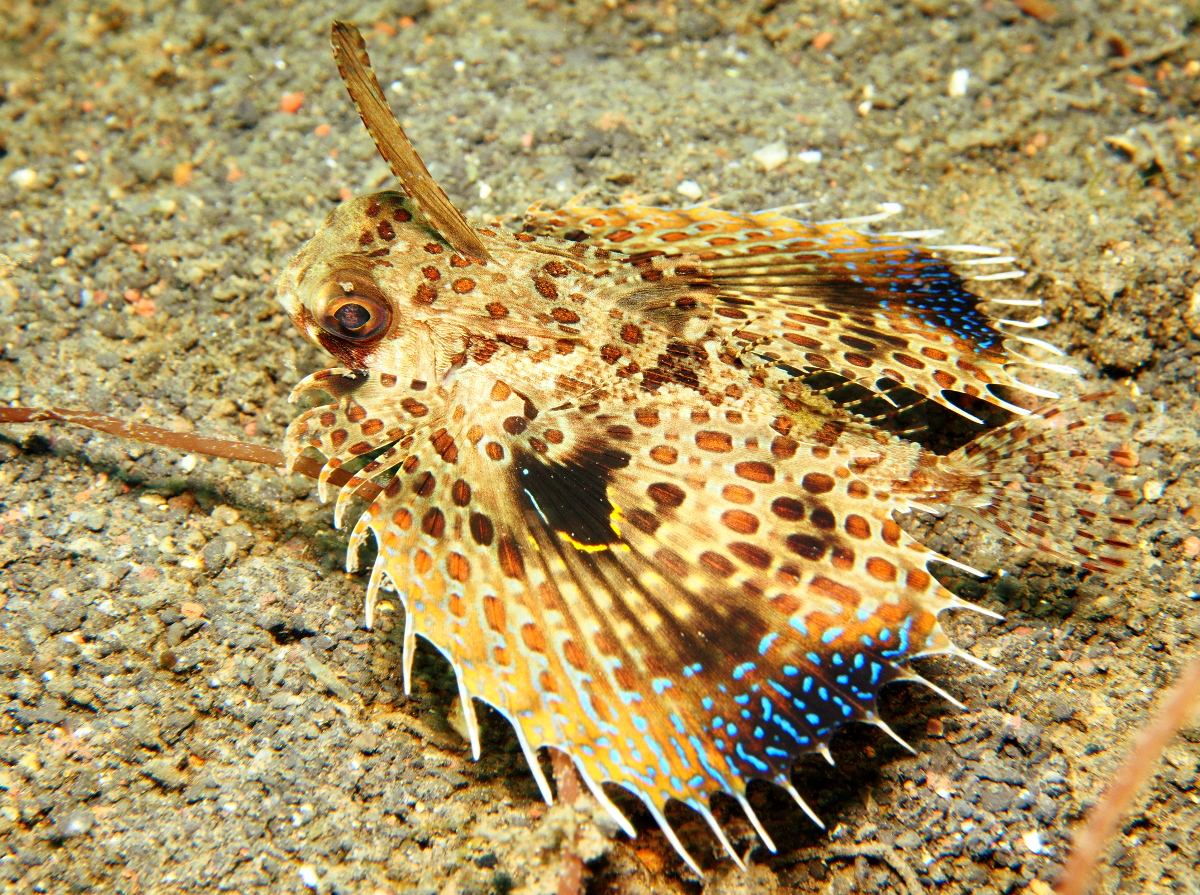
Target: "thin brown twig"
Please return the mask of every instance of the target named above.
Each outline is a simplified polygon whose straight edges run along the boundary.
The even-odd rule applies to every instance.
[[[1093,810],[1086,826],[1077,834],[1071,855],[1061,874],[1055,890],[1060,895],[1085,895],[1091,879],[1107,845],[1140,788],[1153,771],[1168,743],[1188,717],[1190,709],[1200,695],[1200,653],[1191,660],[1163,702],[1155,718],[1139,734],[1129,754],[1113,782],[1105,792],[1101,801]]]
[[[53,408],[0,407],[0,424],[62,422],[76,425],[135,441],[162,446],[177,450],[209,456],[280,467],[286,466],[283,452],[262,445],[177,432],[92,411]],[[291,471],[314,479],[320,474],[322,464],[313,458],[301,456]],[[339,487],[349,482],[353,474],[338,468],[328,477],[332,485]],[[358,494],[369,501],[380,492],[379,487],[371,483],[365,483],[358,488]]]
[[[581,793],[580,781],[570,755],[557,749],[550,749],[554,777],[557,789],[558,800],[567,805],[573,805]],[[563,858],[563,868],[559,877],[557,895],[580,895],[583,890],[583,877],[584,865],[574,846],[574,842],[565,843]]]

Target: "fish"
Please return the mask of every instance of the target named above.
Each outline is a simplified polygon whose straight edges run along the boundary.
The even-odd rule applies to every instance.
[[[1039,358],[1054,347],[1029,333],[1042,322],[996,317],[971,283],[1020,276],[994,248],[929,244],[930,232],[870,230],[880,217],[804,222],[776,209],[738,215],[706,204],[671,210],[641,205],[533,207],[519,233],[467,220],[434,181],[385,100],[356,27],[335,21],[330,36],[339,71],[370,135],[402,187],[343,201],[278,275],[276,296],[297,330],[335,362],[297,383],[290,399],[314,401],[287,428],[283,448],[289,467],[320,454],[319,498],[334,499],[333,524],[350,527],[346,569],[354,572],[369,537],[377,547],[365,590],[368,627],[382,590],[394,591],[404,613],[402,676],[408,693],[418,636],[433,645],[454,669],[471,753],[481,754],[475,701],[485,702],[510,722],[543,796],[553,797],[536,755],[544,746],[565,753],[594,797],[629,836],[637,832],[603,787],[614,784],[639,799],[686,865],[704,874],[665,816],[668,802],[681,802],[702,817],[733,863],[745,865],[711,809],[715,794],[734,798],[766,847],[775,845],[745,796],[752,779],[783,787],[814,822],[822,822],[790,780],[796,758],[827,750],[833,732],[852,721],[873,724],[898,739],[875,706],[882,687],[914,680],[959,703],[912,668],[913,660],[939,654],[990,667],[952,641],[938,618],[949,609],[995,614],[956,597],[931,572],[932,563],[963,565],[924,546],[898,523],[906,514],[958,512],[1021,549],[1095,573],[1120,573],[1134,557],[1133,518],[1114,503],[1137,498],[1119,478],[1109,484],[1073,474],[1091,461],[1129,466],[1128,452],[1089,436],[1129,422],[1103,392],[1066,399],[1018,377],[1023,369],[1072,370]],[[981,424],[968,407],[1002,409],[1015,417],[940,455],[891,424],[915,408],[939,408]],[[353,521],[356,494],[367,504]]]

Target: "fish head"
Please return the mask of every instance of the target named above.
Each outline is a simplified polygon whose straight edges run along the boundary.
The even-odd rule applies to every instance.
[[[411,199],[399,192],[387,191],[361,196],[339,204],[280,274],[276,285],[277,297],[299,332],[349,370],[384,372],[405,380],[441,381],[461,358],[467,335],[463,328],[432,307],[442,267],[454,266],[458,257],[435,229],[426,222]]]

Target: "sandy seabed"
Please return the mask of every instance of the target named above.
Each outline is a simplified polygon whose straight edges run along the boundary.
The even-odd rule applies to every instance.
[[[906,892],[902,869],[927,892],[1043,894],[1067,851],[1071,829],[1101,792],[1133,736],[1200,637],[1196,536],[1200,531],[1200,236],[1197,231],[1200,75],[1200,5],[1058,0],[1048,21],[1045,3],[959,0],[726,3],[479,2],[26,4],[8,0],[0,6],[0,402],[94,408],[175,428],[277,444],[292,414],[287,391],[323,360],[294,334],[271,294],[272,277],[338,200],[392,184],[339,82],[326,39],[334,16],[359,23],[393,104],[436,178],[470,216],[516,225],[531,202],[561,203],[587,188],[598,205],[630,192],[661,206],[714,197],[734,211],[797,204],[813,220],[871,213],[882,200],[903,203],[902,228],[946,227],[952,241],[1004,246],[1032,275],[995,288],[1045,300],[1042,337],[1066,349],[1085,380],[1066,391],[1103,385],[1143,397],[1132,445],[1141,455],[1140,569],[1113,583],[1034,563],[952,518],[925,532],[936,550],[1008,576],[950,585],[1007,619],[950,618],[954,640],[1000,669],[990,675],[951,661],[925,661],[921,671],[969,705],[962,713],[915,686],[888,691],[884,715],[919,751],[910,756],[876,730],[855,725],[834,739],[834,770],[815,757],[798,762],[796,783],[830,827],[820,832],[775,788],[755,788],[752,800],[780,847],[767,853],[737,810],[721,807],[731,837],[751,853],[752,873],[735,871],[695,815],[673,814],[682,837],[711,873],[702,884],[682,865],[648,815],[624,801],[642,833],[631,842],[594,817],[592,808],[542,805],[510,727],[483,709],[484,758],[476,764],[448,719],[457,688],[433,649],[420,653],[412,698],[399,691],[398,618],[362,629],[363,579],[339,571],[345,544],[307,481],[219,460],[184,457],[66,428],[14,427],[0,439],[0,878],[4,892],[557,892],[567,848],[588,857],[589,893]],[[1098,892],[1200,893],[1200,727],[1178,736],[1106,859]],[[768,172],[753,154],[782,141],[788,158]]]

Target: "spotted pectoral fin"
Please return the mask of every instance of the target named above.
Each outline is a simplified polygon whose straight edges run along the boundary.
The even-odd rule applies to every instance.
[[[395,376],[342,369],[330,369],[316,372],[305,378],[292,390],[291,401],[319,391],[334,397],[334,403],[320,405],[304,411],[289,425],[285,436],[284,451],[289,470],[304,450],[313,449],[325,455],[327,459],[318,480],[321,501],[327,500],[329,474],[352,460],[404,441],[416,426],[429,417],[429,400],[411,384],[401,387]],[[399,447],[385,457],[371,462],[347,486],[346,494],[351,494],[359,485],[405,459]]]
[[[910,676],[903,663],[919,654],[952,650],[936,619],[940,610],[956,603],[923,568],[930,554],[912,550],[882,504],[848,474],[844,456],[773,446],[768,420],[744,416],[738,423],[697,429],[690,400],[676,389],[638,404],[546,411],[517,431],[468,426],[413,445],[414,462],[402,466],[360,523],[374,531],[380,546],[377,579],[386,574],[403,596],[409,635],[424,635],[450,658],[466,696],[484,699],[512,721],[528,754],[543,744],[566,750],[589,782],[612,781],[637,794],[673,837],[662,810],[669,799],[681,800],[711,820],[709,797],[728,792],[744,804],[747,781],[762,776],[789,787],[790,762],[804,752],[822,749],[835,727],[850,720],[876,721],[875,693],[887,681]]]
[[[684,253],[697,258],[717,291],[713,301],[714,323],[734,355],[747,353],[805,372],[829,372],[878,392],[900,385],[969,417],[945,396],[956,391],[1022,413],[1026,411],[992,392],[991,386],[1007,386],[1051,398],[1055,394],[1020,381],[1015,374],[1021,365],[1035,365],[1070,374],[1072,369],[1032,358],[1026,346],[1061,354],[1027,332],[1042,322],[996,318],[983,308],[991,306],[968,288],[968,282],[1021,276],[997,250],[976,246],[928,246],[913,240],[925,234],[862,232],[845,222],[804,222],[785,217],[773,210],[741,216],[703,206],[679,210],[657,209],[634,205],[600,209],[571,205],[554,211],[530,210],[528,228],[561,236],[572,231],[591,242],[642,255],[661,255],[663,264]],[[1034,306],[1039,301],[1016,299],[996,303]]]

